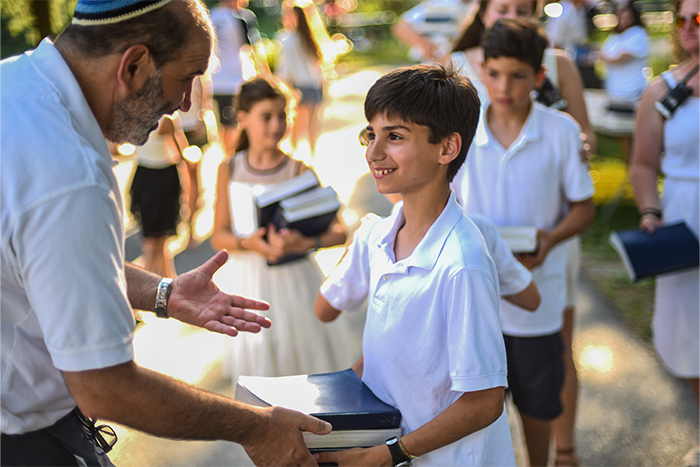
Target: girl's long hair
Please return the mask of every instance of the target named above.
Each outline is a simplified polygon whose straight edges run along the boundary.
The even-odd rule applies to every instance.
[[[297,30],[301,37],[303,46],[304,46],[308,53],[322,60],[322,54],[319,46],[313,35],[308,18],[304,9],[299,6],[295,5],[292,9],[297,21]]]
[[[239,93],[235,98],[234,107],[236,111],[250,112],[254,105],[261,101],[268,99],[282,99],[287,106],[294,97],[287,86],[279,80],[273,77],[260,77],[262,76],[251,79],[242,85]],[[248,149],[249,145],[249,140],[245,130],[239,129],[236,140],[234,153]]]

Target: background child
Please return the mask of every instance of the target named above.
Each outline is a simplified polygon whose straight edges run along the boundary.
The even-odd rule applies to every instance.
[[[486,250],[485,242],[475,225],[464,216],[448,185],[462,164],[477,123],[479,102],[475,88],[454,70],[420,65],[393,71],[378,80],[368,92],[365,103],[369,144],[366,157],[379,193],[400,193],[404,203],[387,219],[368,219],[355,234],[347,253],[323,285],[315,303],[317,316],[355,309],[367,296],[369,305],[363,339],[363,358],[353,367],[378,397],[401,410],[403,434],[398,452],[384,446],[319,454],[317,461],[353,465],[394,465],[413,456],[421,456],[421,465],[515,465],[503,400],[506,378],[505,352],[498,319],[498,286],[495,267]]]
[[[478,130],[465,165],[452,184],[466,211],[483,214],[499,225],[535,225],[538,229],[538,249],[535,254],[518,256],[522,263],[531,270],[542,298],[541,306],[533,313],[527,313],[502,300],[500,314],[508,355],[508,373],[509,387],[521,415],[531,465],[547,465],[551,421],[562,412],[560,396],[564,375],[562,356],[563,348],[560,336],[566,299],[565,293],[566,245],[564,241],[584,229],[594,218],[593,186],[579,154],[582,144],[578,125],[567,115],[532,102],[530,93],[544,78],[545,71],[541,64],[547,38],[537,24],[519,19],[503,19],[497,21],[483,39],[484,57],[482,76],[491,102],[483,108]]]
[[[240,295],[257,297],[270,303],[269,318],[274,322],[270,332],[242,338],[228,339],[224,362],[224,374],[233,376],[234,385],[239,374],[275,376],[333,371],[348,367],[352,362],[344,360],[342,322],[330,326],[319,323],[313,313],[315,295],[323,279],[321,269],[310,254],[296,261],[268,267],[267,261],[275,261],[288,253],[313,251],[319,246],[328,247],[344,243],[347,233],[337,218],[326,232],[315,238],[305,237],[299,231],[284,229],[277,232],[274,227],[258,228],[255,218],[253,194],[262,188],[283,182],[310,169],[302,163],[289,157],[277,146],[286,133],[288,99],[280,84],[266,78],[257,78],[242,85],[237,102],[237,119],[241,134],[235,155],[219,167],[214,231],[210,242],[217,249],[225,248],[231,252],[229,262],[213,277],[221,289],[233,291]]]

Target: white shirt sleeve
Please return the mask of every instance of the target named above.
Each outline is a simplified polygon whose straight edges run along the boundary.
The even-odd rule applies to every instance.
[[[127,298],[123,259],[122,234],[114,229],[122,229],[122,221],[117,202],[111,194],[102,189],[90,186],[57,197],[42,203],[22,217],[13,233],[19,270],[24,282],[28,299],[35,312],[54,366],[63,371],[81,371],[113,366],[133,359],[132,339],[134,328],[133,313]]]
[[[492,222],[482,215],[469,213],[467,215],[475,224],[481,232],[484,238],[490,255],[495,264],[498,276],[499,288],[501,296],[507,296],[516,294],[523,291],[532,281],[532,274],[516,259],[503,238],[499,235],[497,227]]]
[[[583,145],[580,135],[580,130],[576,123],[572,121],[573,130],[566,132],[563,140],[564,144],[562,156],[564,158],[561,165],[562,173],[560,179],[563,183],[562,190],[568,202],[578,202],[586,200],[592,197],[594,193],[594,188],[586,165],[581,161],[580,154]]]
[[[373,226],[381,219],[377,216],[373,215],[367,217],[355,233],[352,242],[349,246],[346,253],[320,288],[321,295],[337,310],[346,311],[357,310],[369,294],[370,266],[368,243],[370,233]]]
[[[491,276],[479,270],[462,269],[451,278],[449,286],[443,289],[447,294],[447,335],[449,362],[449,369],[452,381],[451,391],[470,392],[496,387],[507,387],[507,375],[505,350],[500,323],[498,316],[499,300]]]

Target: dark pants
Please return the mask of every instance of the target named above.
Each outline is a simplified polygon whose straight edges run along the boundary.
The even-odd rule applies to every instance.
[[[114,467],[107,455],[96,443],[93,438],[78,417],[83,415],[76,408],[53,425],[39,430],[17,435],[10,435],[2,434],[1,441],[0,464],[4,466],[89,466]]]

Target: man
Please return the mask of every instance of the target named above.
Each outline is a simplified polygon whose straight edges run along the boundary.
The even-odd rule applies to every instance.
[[[133,363],[133,309],[148,310],[233,336],[239,331],[255,332],[270,325],[269,321],[243,309],[266,310],[267,304],[224,294],[211,282],[211,276],[228,257],[223,250],[200,268],[171,281],[124,263],[123,207],[106,142],[143,144],[163,114],[189,110],[192,79],[207,70],[214,33],[201,1],[78,0],[73,21],[53,44],[46,39],[33,51],[0,63],[2,118],[0,127],[2,220],[0,252],[2,322],[1,383],[2,465],[112,465],[105,452],[110,449],[107,430],[86,417],[109,420],[158,436],[183,439],[223,439],[240,443],[257,465],[316,465],[302,441],[301,430],[328,433],[329,424],[295,411],[251,407],[142,368]]]

